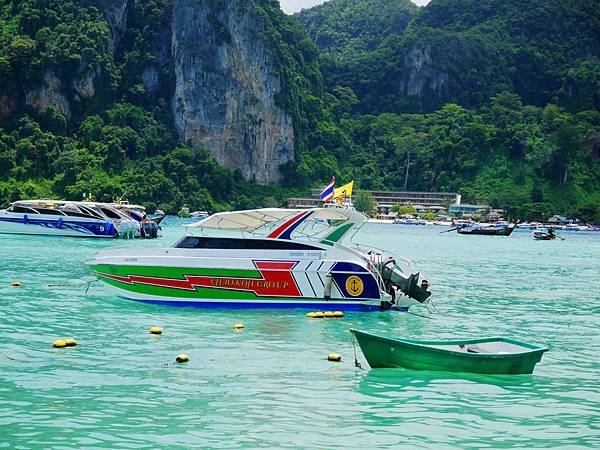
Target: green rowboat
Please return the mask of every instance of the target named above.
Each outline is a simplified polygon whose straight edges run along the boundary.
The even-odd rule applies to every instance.
[[[491,337],[475,339],[438,340],[427,341],[403,339],[398,338],[392,339],[352,329],[349,331],[355,336],[362,351],[369,364],[373,368],[393,368],[400,367],[418,370],[422,370],[492,374],[531,374],[537,362],[541,360],[543,353],[549,349],[542,346],[501,337]]]

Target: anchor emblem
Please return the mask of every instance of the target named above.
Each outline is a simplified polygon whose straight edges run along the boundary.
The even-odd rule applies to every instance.
[[[345,286],[347,291],[351,296],[356,297],[360,296],[363,292],[364,288],[363,282],[361,278],[357,276],[350,276],[346,281]]]

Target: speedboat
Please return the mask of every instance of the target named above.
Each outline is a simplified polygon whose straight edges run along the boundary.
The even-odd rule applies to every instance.
[[[111,204],[112,207],[131,218],[136,224],[136,236],[144,238],[157,238],[158,236],[159,225],[165,217],[165,215],[154,217],[148,216],[144,206],[133,204],[126,202],[120,202]]]
[[[269,208],[215,214],[187,227],[187,233],[171,248],[114,250],[99,252],[86,263],[99,280],[113,287],[121,297],[147,303],[215,308],[290,308],[348,310],[408,309],[412,305],[425,302],[431,294],[429,282],[412,268],[410,261],[383,251],[354,243],[353,237],[369,218],[354,210],[334,206],[307,210]]]
[[[191,213],[190,214],[190,218],[197,219],[203,219],[209,216],[208,212],[206,211],[195,211]]]
[[[44,235],[101,238],[114,238],[118,232],[113,221],[97,208],[84,202],[76,202],[45,200],[14,201],[8,208],[0,210],[0,233],[31,235]]]
[[[124,238],[134,238],[139,232],[140,223],[118,204],[95,202],[77,202],[77,204],[82,204],[89,209],[101,213],[111,220],[115,226],[118,236]]]

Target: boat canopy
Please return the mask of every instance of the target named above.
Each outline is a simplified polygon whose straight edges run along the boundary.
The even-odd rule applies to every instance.
[[[280,222],[284,224],[291,222],[290,226],[295,222],[315,222],[323,224],[329,227],[337,227],[343,224],[350,223],[357,225],[366,222],[367,217],[357,211],[341,208],[294,209],[267,208],[251,210],[217,213],[187,227],[192,228],[234,231],[251,233],[263,228]]]

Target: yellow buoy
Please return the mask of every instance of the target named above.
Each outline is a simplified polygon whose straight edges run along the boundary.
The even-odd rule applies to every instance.
[[[55,340],[52,344],[53,347],[56,348],[62,348],[67,346],[65,340]]]
[[[232,326],[234,327],[232,328],[237,329],[242,329],[244,328],[244,324],[240,323],[238,323]]]
[[[341,361],[342,358],[341,355],[334,353],[328,355],[327,359],[330,361],[338,362]]]
[[[311,312],[307,314],[306,317],[311,318],[315,318],[316,316],[316,312]]]
[[[181,354],[176,357],[176,362],[178,363],[182,363],[190,361],[188,355],[184,354]]]
[[[324,313],[322,312],[315,312],[314,315],[315,318],[322,318],[324,317]]]
[[[149,333],[157,335],[162,334],[163,331],[162,328],[161,328],[157,326],[154,326],[149,329]]]
[[[327,311],[323,313],[323,316],[326,318],[332,318],[334,317],[334,313],[331,311]]]
[[[339,318],[343,317],[344,315],[345,314],[341,311],[334,311],[333,314],[334,317]]]
[[[13,287],[17,287],[21,286],[21,282],[17,281],[13,281],[12,283],[11,281],[11,286]]]
[[[73,347],[77,345],[77,344],[76,340],[71,338],[66,338],[68,339],[64,339],[65,346],[69,347]]]

